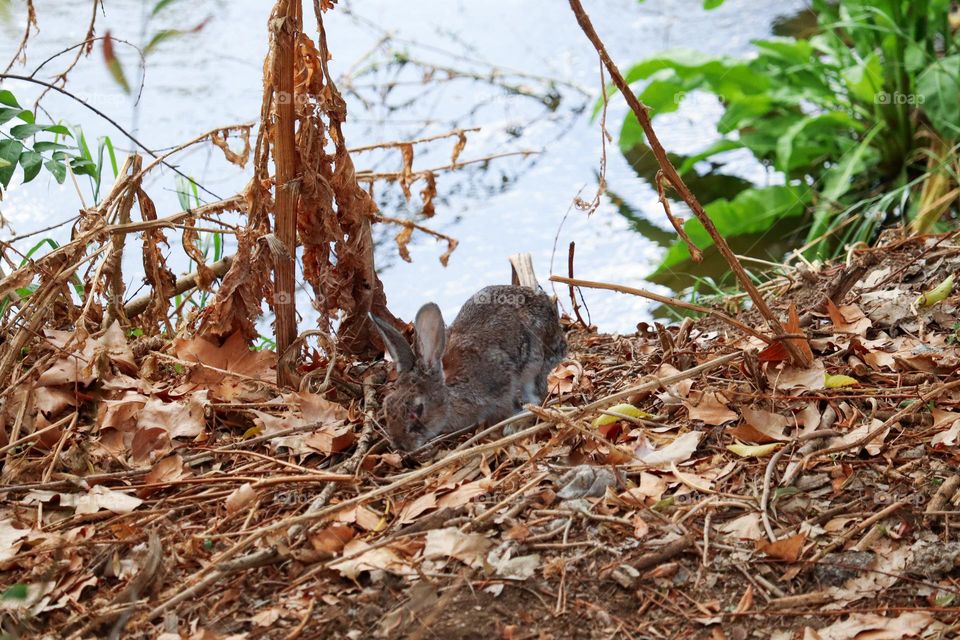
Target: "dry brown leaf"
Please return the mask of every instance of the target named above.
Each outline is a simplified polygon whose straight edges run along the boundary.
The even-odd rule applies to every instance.
[[[344,546],[352,540],[356,536],[356,531],[350,526],[342,524],[334,524],[320,530],[310,533],[310,541],[314,550],[333,555],[339,554],[343,550]]]
[[[325,455],[329,455],[349,449],[355,443],[356,435],[351,424],[338,427],[325,425],[306,435],[302,442],[307,448]]]
[[[367,531],[377,531],[383,528],[385,524],[384,518],[363,505],[348,508],[338,512],[334,517],[338,522],[351,524],[355,524],[363,529]]]
[[[450,508],[458,508],[470,502],[475,498],[488,493],[491,489],[491,481],[485,478],[476,481],[465,483],[451,492],[440,497],[437,501],[437,506],[439,509]]]
[[[250,618],[251,623],[258,627],[268,627],[272,626],[280,619],[284,612],[282,608],[278,606],[274,606],[262,610]]]
[[[634,528],[633,535],[635,539],[642,540],[646,538],[650,531],[649,523],[639,514],[637,514],[632,518],[632,523]]]
[[[425,187],[419,192],[423,203],[421,211],[422,215],[426,218],[432,218],[435,214],[435,209],[434,200],[437,194],[436,177],[432,171],[428,171],[424,173]]]
[[[305,424],[313,422],[324,423],[329,423],[346,420],[348,416],[347,410],[341,405],[323,398],[320,394],[304,392],[283,394],[283,402],[292,408],[298,408]]]
[[[811,367],[804,369],[786,365],[782,369],[772,368],[767,371],[767,379],[774,388],[779,389],[805,388],[812,390],[819,390],[825,388],[825,369],[823,363],[815,360]]]
[[[687,461],[696,450],[703,436],[703,432],[691,431],[680,435],[668,445],[658,450],[649,450],[636,453],[636,459],[651,467],[669,469],[672,463],[682,463]]]
[[[878,419],[874,419],[868,423],[866,421],[856,428],[848,432],[842,436],[831,440],[830,446],[849,445],[859,440],[884,423]],[[879,455],[884,446],[884,441],[890,430],[889,426],[871,439],[867,444],[861,447],[871,456]],[[851,454],[856,454],[861,448],[850,449]]]
[[[827,298],[827,312],[833,325],[832,329],[838,332],[864,336],[868,329],[872,327],[872,323],[857,305],[843,305],[838,307],[830,298]]]
[[[751,610],[753,606],[753,589],[752,585],[748,585],[746,590],[734,610],[734,614],[743,614]]]
[[[745,407],[740,409],[741,415],[743,416],[745,423],[767,438],[766,442],[757,442],[760,444],[776,441],[786,441],[791,438],[785,435],[785,431],[788,426],[792,425],[793,420],[779,414],[764,410]]]
[[[233,151],[229,146],[227,139],[231,131],[230,129],[224,129],[212,132],[210,138],[211,142],[223,151],[224,156],[227,161],[244,169],[249,158],[251,149],[250,140],[250,126],[243,126],[239,128],[241,140],[243,141],[243,149],[238,153]]]
[[[0,520],[0,562],[5,561],[15,556],[21,543],[19,542],[30,533],[30,529],[22,529],[13,527],[13,521],[9,518]]]
[[[144,481],[148,484],[159,484],[173,482],[188,477],[192,476],[192,472],[188,466],[184,464],[182,457],[178,453],[157,461],[145,477]]]
[[[696,450],[704,434],[699,431],[689,431],[680,435],[671,443],[659,450],[638,452],[635,457],[641,462],[652,467],[669,469],[671,463],[680,463],[688,461]]]
[[[206,396],[208,391],[202,390],[191,394],[183,399],[171,402],[167,402],[155,397],[149,399],[138,413],[136,426],[140,429],[163,429],[170,438],[185,437],[195,437],[204,432],[206,424],[205,413],[205,407],[208,403]]]
[[[405,198],[409,202],[412,196],[410,186],[414,180],[412,166],[414,158],[414,149],[412,144],[405,143],[398,146],[401,152],[402,160],[399,183]]]
[[[738,414],[727,407],[725,403],[726,399],[722,394],[712,391],[691,391],[688,399],[683,402],[688,411],[691,420],[699,420],[708,425],[717,426],[738,419]]]
[[[871,613],[854,613],[814,632],[808,627],[815,635],[804,637],[822,640],[897,640],[925,636],[924,631],[933,624],[939,625],[930,613],[923,611],[908,611],[893,618]]]
[[[763,539],[765,535],[762,528],[760,514],[756,513],[748,513],[732,520],[719,527],[719,530],[741,540],[749,540],[753,541]]]
[[[343,554],[347,558],[331,565],[331,568],[337,571],[346,578],[354,580],[364,571],[383,570],[398,575],[405,575],[414,573],[398,552],[396,545],[391,545],[370,549],[370,544],[356,537],[344,546]]]
[[[118,321],[114,321],[101,336],[94,341],[94,357],[98,359],[101,354],[118,367],[122,372],[132,375],[136,375],[139,369],[127,337]],[[107,372],[99,372],[102,377]]]
[[[428,532],[423,553],[424,559],[454,558],[474,568],[483,568],[486,555],[492,544],[484,535],[477,533],[465,533],[454,526],[442,529],[435,529]]]
[[[552,395],[558,395],[567,394],[572,392],[579,387],[581,377],[583,374],[583,367],[577,360],[564,360],[555,367],[549,374],[547,380],[547,388]]]
[[[119,491],[115,491],[103,485],[93,486],[86,494],[75,494],[63,493],[59,494],[61,507],[74,507],[77,515],[95,513],[101,510],[107,510],[117,514],[128,514],[144,503],[141,499]]]
[[[640,475],[640,479],[638,485],[627,490],[619,494],[619,498],[626,504],[641,507],[656,503],[661,500],[668,487],[667,483],[660,476],[644,471]]]
[[[78,406],[78,401],[77,394],[71,390],[70,391],[56,387],[38,386],[33,389],[32,395],[34,407],[48,416],[52,417],[57,416],[68,407]]]
[[[132,391],[125,391],[117,400],[106,400],[99,405],[99,417],[97,423],[100,430],[115,429],[122,431],[132,430],[136,427],[138,415],[149,399],[148,396]]]
[[[226,499],[225,504],[227,513],[232,514],[237,512],[251,504],[257,499],[258,495],[250,483],[244,483],[230,494]]]
[[[783,325],[786,333],[793,334],[806,335],[799,321],[799,317],[795,303],[791,303],[788,312],[788,317],[787,322]],[[805,355],[808,362],[814,362],[814,356],[809,341],[805,338],[799,338],[789,339],[795,348]]]
[[[398,514],[399,522],[402,524],[413,522],[419,516],[428,511],[435,509],[437,506],[437,498],[435,492],[429,492],[418,497],[414,500],[405,504],[400,510]]]
[[[134,431],[131,439],[130,433],[122,434],[122,445],[126,449],[118,453],[124,453],[128,451],[135,462],[139,463],[147,461],[151,456],[155,459],[169,452],[171,448],[171,440],[165,428],[159,427],[152,428],[139,428]],[[106,437],[102,437],[101,442],[105,441]]]
[[[460,155],[467,143],[467,138],[464,132],[460,131],[458,134],[457,139],[452,150],[450,164],[455,166]]]
[[[709,492],[712,488],[713,482],[709,479],[693,473],[681,472],[677,467],[675,462],[671,462],[670,467],[673,477],[685,487],[694,491]]]
[[[412,258],[410,255],[408,246],[412,238],[414,229],[413,224],[405,224],[397,234],[394,239],[397,245],[399,255],[406,262],[412,262]]]
[[[960,413],[946,411],[935,407],[932,411],[934,422],[933,428],[941,430],[932,437],[931,446],[938,448],[948,447],[957,445],[960,438]]]
[[[758,550],[771,557],[792,563],[798,560],[802,551],[807,538],[806,533],[800,533],[789,537],[772,542],[764,540],[757,543]]]
[[[207,386],[210,390],[211,397],[226,401],[244,400],[244,393],[252,393],[256,391],[260,381],[272,384],[276,379],[276,355],[272,352],[264,350],[259,351],[251,350],[241,335],[237,332],[219,346],[202,337],[196,337],[189,339],[178,339],[174,341],[174,351],[177,357],[189,363],[199,363],[191,370],[190,381],[196,384]]]

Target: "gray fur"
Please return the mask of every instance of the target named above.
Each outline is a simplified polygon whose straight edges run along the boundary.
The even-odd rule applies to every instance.
[[[394,447],[413,451],[438,436],[481,424],[493,424],[518,413],[523,404],[540,402],[547,393],[547,375],[565,355],[566,344],[555,304],[544,292],[525,287],[498,285],[481,289],[465,303],[449,328],[445,330],[439,309],[432,303],[425,305],[416,316],[417,350],[415,364],[410,368],[400,361],[408,356],[396,342],[399,333],[380,319],[373,318],[398,366],[398,376],[395,387],[384,402],[387,433]],[[436,367],[438,349],[443,352],[442,367]]]

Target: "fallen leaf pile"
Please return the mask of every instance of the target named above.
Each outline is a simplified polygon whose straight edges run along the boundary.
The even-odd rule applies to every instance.
[[[952,637],[960,626],[960,509],[960,320],[951,278],[960,270],[960,244],[938,236],[859,252],[852,259],[876,262],[841,300],[823,299],[850,266],[834,265],[768,294],[796,344],[813,355],[813,366],[797,369],[777,340],[767,343],[714,320],[687,321],[679,327],[643,326],[632,336],[605,335],[569,326],[570,353],[550,377],[551,396],[508,434],[447,441],[413,459],[385,447],[377,413],[387,366],[337,359],[324,394],[277,389],[274,353],[253,350],[237,335],[217,344],[195,336],[165,342],[130,336],[116,323],[93,335],[47,330],[25,356],[23,377],[5,396],[0,433],[0,618],[5,632],[26,637],[105,638],[113,631],[160,638],[433,637],[550,638],[587,637],[836,639]],[[763,332],[761,319],[749,310],[738,317]]]

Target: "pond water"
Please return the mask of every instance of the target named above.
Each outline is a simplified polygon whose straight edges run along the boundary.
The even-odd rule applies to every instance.
[[[478,127],[460,157],[461,161],[534,150],[529,156],[509,155],[440,175],[435,217],[423,223],[461,241],[445,268],[438,262],[447,245],[416,233],[410,247],[411,263],[400,260],[392,238],[397,228],[378,228],[378,258],[391,310],[410,319],[422,302],[435,300],[449,319],[475,289],[509,278],[508,255],[531,251],[542,283],[551,272],[566,275],[568,243],[576,241],[576,277],[670,291],[646,280],[673,238],[651,185],[639,177],[649,159],[621,155],[615,141],[625,110],[622,100],[612,100],[606,122],[614,140],[606,148],[606,193],[590,217],[571,205],[578,195],[589,202],[596,195],[602,152],[600,129],[590,115],[601,84],[597,57],[564,1],[554,0],[503,0],[483,3],[464,0],[421,0],[404,3],[386,0],[341,1],[325,18],[334,72],[350,106],[346,137],[350,146],[433,135],[458,127]],[[161,29],[203,27],[199,34],[166,40],[148,57],[141,99],[136,107],[110,77],[99,46],[71,72],[68,90],[110,115],[153,150],[168,148],[221,125],[255,121],[260,108],[262,64],[267,45],[266,23],[272,3],[261,0],[182,0],[149,20],[148,2],[111,0],[97,18],[97,33],[142,44]],[[804,8],[801,0],[728,0],[720,9],[706,12],[696,0],[587,0],[584,5],[620,67],[663,50],[682,47],[735,56],[748,54],[751,39],[770,36],[774,20]],[[71,181],[59,186],[44,172],[35,182],[10,188],[0,206],[8,225],[2,237],[25,234],[74,217],[81,202]],[[11,72],[29,74],[40,62],[82,39],[91,16],[89,3],[72,0],[46,0],[36,5],[40,31],[31,36],[26,63]],[[712,142],[720,105],[705,96],[689,96],[679,111],[654,121],[666,148],[680,154],[698,151]],[[250,174],[225,162],[220,151],[203,145],[177,156],[177,166],[212,193],[225,198],[242,189]],[[603,331],[629,331],[652,315],[652,303],[609,292],[584,291],[591,318]],[[108,134],[119,149],[132,149],[123,134],[72,100],[50,93],[41,105],[64,122],[81,124],[89,140]],[[24,23],[21,2],[14,2],[0,19],[0,62],[6,64],[15,51]],[[713,180],[764,182],[778,179],[734,151]],[[161,216],[180,211],[173,172],[163,171],[151,177],[147,188]],[[411,203],[405,202],[395,184],[375,189],[384,216],[403,217],[419,214],[418,184]],[[448,164],[452,142],[445,140],[418,146],[414,169]],[[396,172],[402,162],[396,151],[358,154],[357,168]],[[129,250],[124,265],[131,297],[140,288],[141,258]],[[136,84],[138,55],[119,40],[115,46],[130,81]],[[36,86],[10,80],[2,84],[29,105],[38,94]],[[23,252],[42,238],[69,239],[69,224],[16,243]],[[72,52],[47,63],[36,77],[49,80],[70,61]],[[91,191],[81,176],[79,189],[88,205]],[[560,290],[561,303],[569,308],[567,293]]]

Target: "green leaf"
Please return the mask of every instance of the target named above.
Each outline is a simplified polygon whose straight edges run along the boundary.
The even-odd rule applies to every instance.
[[[143,52],[144,56],[148,55],[158,46],[165,41],[185,34],[186,32],[176,29],[162,29],[155,33],[147,45],[144,47]]]
[[[724,0],[704,0],[703,6],[705,10],[711,10],[717,8],[723,4]]]
[[[880,57],[876,52],[872,53],[855,66],[843,70],[842,75],[846,86],[854,97],[867,104],[876,103],[879,99],[883,85],[883,69]]]
[[[960,83],[960,55],[955,55],[936,61],[920,74],[917,80],[917,92],[922,101],[922,108],[935,127],[942,135],[952,138],[960,137]]]
[[[113,144],[109,136],[104,136],[101,142],[101,148],[106,148],[108,152],[108,156],[111,164],[111,167],[114,177],[117,177],[119,172],[117,160]]]
[[[820,163],[822,159],[839,156],[845,150],[837,143],[843,136],[849,140],[849,132],[859,130],[862,126],[845,111],[834,111],[806,117],[794,123],[778,141],[776,168],[788,174],[799,168],[807,168],[813,163]]]
[[[178,0],[159,0],[154,6],[151,12],[151,15],[155,16],[161,11]]]
[[[14,137],[21,140],[25,139],[45,130],[44,126],[33,124],[22,124],[11,127],[10,134]]]
[[[0,597],[0,600],[25,600],[28,595],[28,585],[24,583],[15,583],[6,589]]]
[[[44,162],[44,167],[53,174],[58,183],[62,184],[66,177],[66,167],[62,161],[52,159]]]
[[[9,183],[12,178],[21,154],[23,150],[23,145],[19,141],[7,139],[0,141],[0,159],[5,160],[8,164],[0,168],[0,185],[4,188],[8,187]]]
[[[878,123],[863,139],[853,151],[843,156],[840,161],[826,172],[823,187],[813,218],[813,222],[807,237],[807,243],[812,242],[823,235],[829,227],[834,208],[842,196],[850,190],[854,175],[864,171],[865,165],[872,154],[875,163],[878,159],[878,155],[871,147],[873,140],[884,128],[883,123]],[[808,256],[826,257],[826,244],[820,243],[806,252]]]
[[[85,136],[81,127],[76,127],[76,130],[72,133],[77,143],[77,147],[80,153],[80,158],[86,160],[92,160],[92,156],[87,142]]]
[[[696,164],[714,155],[728,151],[743,148],[743,144],[739,141],[726,139],[721,139],[716,142],[705,150],[697,154],[688,157],[678,169],[678,173],[682,176],[694,168]]]
[[[800,216],[811,198],[810,190],[803,186],[773,186],[762,188],[752,188],[743,191],[732,200],[722,199],[716,200],[703,207],[723,237],[763,232],[783,218]],[[672,245],[655,273],[663,273],[689,259],[689,251],[681,240]],[[685,222],[684,229],[693,242],[702,249],[713,245],[712,239],[698,220],[691,218]]]
[[[124,71],[121,63],[114,51],[113,41],[109,29],[104,36],[102,49],[105,61],[108,71],[113,79],[122,89],[126,93],[130,94],[130,87],[126,79]]]
[[[53,133],[67,137],[74,137],[70,131],[66,126],[58,124],[53,124],[44,126],[44,130],[48,132]]]
[[[24,150],[19,157],[19,162],[23,170],[23,183],[27,183],[33,180],[39,174],[42,164],[42,156],[34,150]]]
[[[622,126],[618,142],[621,151],[625,152],[632,148],[638,144],[642,144],[645,140],[645,134],[641,126],[634,113],[630,111],[627,115]]]
[[[75,175],[86,175],[96,180],[99,176],[97,164],[91,160],[76,157],[70,160],[70,164],[71,168]]]
[[[176,184],[176,193],[181,210],[185,211],[191,208],[188,189],[189,185],[187,180],[181,176],[176,176],[175,182]]]
[[[39,250],[45,246],[49,246],[53,250],[58,249],[60,245],[51,238],[43,238],[27,251],[20,266],[24,266]]]
[[[34,142],[33,149],[39,153],[43,153],[68,149],[71,147],[59,143],[43,141]]]
[[[6,105],[10,107],[15,107],[20,108],[20,106],[13,94],[8,90],[0,90],[0,104]]]
[[[15,118],[19,118],[25,122],[29,123],[32,121],[33,115],[30,111],[21,109],[18,107],[5,107],[0,109],[0,124],[3,124]]]

